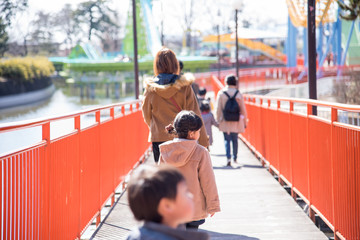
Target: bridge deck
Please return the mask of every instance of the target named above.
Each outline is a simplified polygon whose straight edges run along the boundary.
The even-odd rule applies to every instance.
[[[213,129],[214,139],[214,144],[211,149],[211,154],[218,187],[220,197],[222,212],[215,214],[215,216],[207,219],[205,223],[199,228],[211,234],[211,239],[248,240],[255,240],[259,239],[264,240],[285,240],[328,239],[313,223],[291,197],[267,171],[241,141],[239,143],[239,163],[229,167],[225,167],[226,159],[224,153],[223,136],[217,129]],[[98,240],[109,239],[125,239],[130,230],[137,225],[128,207],[125,194],[118,202],[108,217],[97,232],[92,238]]]

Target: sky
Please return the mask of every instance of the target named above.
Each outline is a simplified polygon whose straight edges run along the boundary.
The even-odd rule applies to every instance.
[[[286,2],[286,0],[244,0],[244,11],[238,15],[240,22],[245,19],[252,24],[251,28],[264,29],[272,28],[275,25],[286,25],[288,16]],[[215,24],[213,16],[217,15],[219,8],[221,12],[221,17],[220,24],[224,26],[234,25],[234,11],[231,5],[231,0],[194,0],[194,13],[195,19],[193,26],[194,29],[203,34],[208,34]],[[184,30],[184,5],[189,6],[190,0],[153,0],[154,6],[154,22],[160,25],[162,16],[164,19],[164,31],[165,35],[182,35]],[[40,10],[54,13],[58,12],[67,2],[74,6],[85,0],[59,0],[55,1],[43,0],[28,0],[29,9],[22,16],[28,19],[34,18],[36,12]],[[129,4],[129,0],[112,0],[115,9],[117,9],[125,21]],[[24,20],[18,20],[18,28],[24,27]],[[161,12],[160,4],[163,4],[163,11]],[[15,27],[15,31],[22,31]]]

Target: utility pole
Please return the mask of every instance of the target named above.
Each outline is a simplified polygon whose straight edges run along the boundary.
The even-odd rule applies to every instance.
[[[166,45],[164,43],[164,18],[163,5],[162,1],[160,1],[161,5],[161,11],[162,15],[161,22],[161,44],[162,46]]]
[[[217,27],[217,48],[218,64],[218,80],[221,81],[221,64],[220,47],[220,9],[218,10]]]
[[[134,68],[135,86],[135,95],[136,99],[139,99],[139,81],[138,62],[138,57],[137,40],[137,36],[136,17],[136,0],[132,0],[133,14],[133,34],[134,52]]]
[[[238,9],[235,9],[235,23],[236,39],[236,55],[235,53],[236,57],[236,74],[238,82],[238,84],[240,84],[239,73],[239,68],[238,51]]]
[[[315,19],[316,11],[316,0],[308,0],[308,17],[307,21],[308,37],[308,78],[309,98],[312,99],[317,99],[317,94],[316,71],[316,36],[316,23]],[[317,107],[313,105],[312,109],[312,113],[313,115],[317,115]]]

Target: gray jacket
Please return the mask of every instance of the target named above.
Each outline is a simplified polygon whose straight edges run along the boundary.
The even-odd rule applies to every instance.
[[[213,142],[212,131],[212,125],[219,127],[219,125],[217,121],[215,119],[212,113],[210,112],[208,113],[202,113],[202,116],[205,127],[207,134],[209,137],[209,143],[211,146]]]
[[[127,239],[128,240],[208,240],[209,236],[207,233],[188,230],[185,230],[185,228],[179,228],[175,229],[162,224],[151,222],[145,222],[143,226],[131,232]]]

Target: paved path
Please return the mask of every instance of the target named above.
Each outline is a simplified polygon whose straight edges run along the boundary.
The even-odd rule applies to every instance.
[[[244,240],[313,240],[327,240],[328,238],[320,231],[316,227],[291,197],[259,162],[243,143],[239,140],[239,163],[235,164],[231,167],[226,167],[226,158],[224,154],[223,138],[222,134],[213,128],[214,140],[214,144],[211,148],[211,154],[218,187],[220,197],[222,212],[215,214],[215,216],[207,219],[205,224],[200,227],[203,231],[207,232],[211,235],[211,239]],[[93,238],[95,240],[125,239],[131,228],[137,224],[133,219],[124,195],[115,206],[111,213]]]

